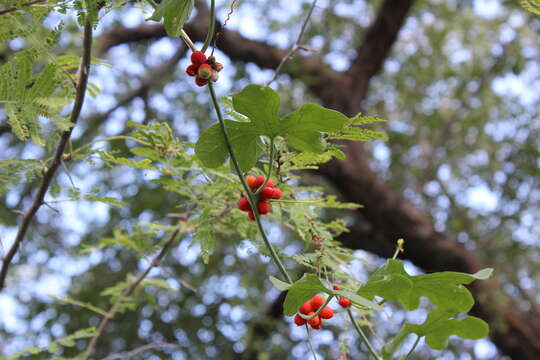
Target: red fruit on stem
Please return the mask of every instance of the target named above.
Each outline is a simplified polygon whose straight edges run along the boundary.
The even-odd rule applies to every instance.
[[[274,188],[273,195],[272,194],[272,199],[280,200],[278,199],[280,199],[282,195],[282,191],[280,189],[276,188]]]
[[[305,324],[306,322],[306,320],[302,318],[299,314],[295,314],[297,315],[295,316],[294,321],[297,326],[301,326]]]
[[[202,64],[206,63],[207,59],[204,53],[200,51],[194,51],[191,56],[191,61],[193,65],[199,66]]]
[[[255,189],[256,188],[255,183],[256,183],[256,179],[255,177],[251,175],[246,177],[246,182],[251,189]]]
[[[345,308],[350,306],[351,305],[351,301],[348,299],[344,298],[340,298],[338,302],[340,306],[345,307]]]
[[[270,204],[265,201],[259,201],[257,205],[257,208],[260,215],[262,215],[266,214],[270,212]]]
[[[311,300],[311,304],[314,310],[316,310],[320,308],[324,303],[325,302],[323,297],[319,295],[315,295]]]
[[[202,79],[197,76],[195,82],[197,85],[201,87],[207,85],[209,81],[208,79]]]
[[[273,198],[273,194],[275,190],[273,187],[266,186],[261,192],[260,195],[263,200],[268,200]]]
[[[321,318],[318,324],[319,325],[313,326],[315,325],[311,325],[312,329],[316,330],[320,330],[322,327],[322,320]]]
[[[299,308],[299,312],[305,315],[313,311],[313,310],[312,306],[311,301],[307,301]]]
[[[255,221],[256,221],[255,215],[254,214],[252,210],[248,210],[248,216],[250,220]]]
[[[196,76],[197,74],[198,68],[197,66],[192,64],[193,65],[188,66],[186,70],[186,73],[190,76]]]
[[[306,321],[312,326],[318,326],[321,322],[321,321],[318,315],[313,318]],[[311,316],[315,314],[314,312],[311,312],[307,314],[307,316]]]
[[[268,180],[267,185],[266,183],[266,187],[271,187],[273,188],[274,186],[274,182],[273,184],[272,180]]]
[[[212,71],[213,71],[210,65],[206,64],[201,64],[198,69],[197,72],[199,78],[206,80],[210,80],[210,79],[212,76]]]
[[[332,309],[330,307],[326,306],[320,311],[319,316],[323,319],[329,319],[333,317],[334,313]]]
[[[251,207],[247,198],[248,197],[242,197],[237,203],[238,208],[243,211],[248,211],[252,208]]]
[[[265,179],[263,176],[257,176],[255,184],[255,189],[257,189],[264,183]]]

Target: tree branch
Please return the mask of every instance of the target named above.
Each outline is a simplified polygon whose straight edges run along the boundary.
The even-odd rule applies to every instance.
[[[107,119],[113,112],[122,107],[127,105],[138,97],[144,97],[147,92],[151,89],[153,85],[157,82],[177,64],[184,56],[187,50],[186,46],[180,45],[175,53],[170,58],[160,65],[149,70],[142,80],[140,86],[123,96],[115,105],[105,112],[100,114],[97,114],[91,119],[97,123],[101,123]]]
[[[17,10],[20,10],[20,7],[30,6],[35,4],[44,2],[46,0],[33,0],[35,1],[31,1],[24,3],[23,3],[18,7],[14,7],[1,10],[0,11],[0,16]]]
[[[87,348],[86,354],[89,359],[93,356],[98,341],[110,319],[112,319],[118,310],[124,298],[130,296],[136,289],[139,285],[146,277],[153,268],[158,266],[171,247],[180,231],[181,230],[177,228],[169,237],[160,251],[152,260],[148,267],[138,275],[122,293],[107,313],[100,323],[96,331],[96,333],[91,340]]]
[[[88,23],[84,25],[83,45],[83,49],[76,89],[75,101],[70,116],[70,121],[73,125],[71,129],[63,133],[58,144],[53,161],[48,169],[46,169],[40,186],[29,209],[25,212],[19,229],[13,244],[3,259],[2,266],[0,273],[0,291],[3,289],[9,266],[20,246],[36,213],[43,204],[44,198],[55,174],[62,161],[62,157],[65,147],[69,140],[75,125],[78,121],[85,97],[91,61],[92,35],[92,25]]]

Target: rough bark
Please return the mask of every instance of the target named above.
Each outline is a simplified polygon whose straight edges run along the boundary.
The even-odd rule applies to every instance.
[[[333,161],[321,167],[319,173],[333,183],[346,200],[363,204],[364,208],[355,213],[355,220],[349,232],[340,238],[345,245],[354,249],[363,249],[384,257],[392,256],[396,239],[402,237],[406,239],[405,257],[427,272],[451,270],[471,273],[488,266],[456,240],[443,233],[436,231],[430,218],[397,193],[370,168],[368,155],[360,143],[347,143],[345,149],[347,159],[339,161]],[[368,90],[370,81],[381,69],[413,4],[413,0],[385,0],[375,20],[365,33],[364,39],[357,50],[358,55],[346,72],[337,72],[308,57],[295,57],[302,66],[283,69],[291,76],[302,78],[310,75],[315,81],[309,83],[309,89],[320,98],[324,105],[351,115],[359,112]],[[501,352],[520,360],[540,360],[540,319],[536,316],[513,308],[510,299],[495,280],[474,283],[471,288],[477,302],[472,312],[491,323],[491,338]],[[237,32],[226,29],[217,46],[235,61],[252,62],[263,68],[276,68],[286,52],[264,42],[247,39]],[[104,49],[125,42],[145,40],[165,36],[161,25],[144,25],[134,29],[118,28],[104,34]],[[202,40],[205,34],[206,22],[198,19],[186,29],[195,40]]]

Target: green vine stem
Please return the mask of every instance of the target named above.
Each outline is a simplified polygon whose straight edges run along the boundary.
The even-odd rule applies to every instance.
[[[416,348],[419,343],[419,342],[421,338],[420,336],[417,336],[417,338],[415,342],[412,347],[403,359],[405,360],[409,359],[409,358],[412,354]]]
[[[267,175],[263,184],[256,190],[255,195],[258,195],[266,186],[270,179],[270,177],[273,171],[274,155],[274,138],[271,138],[270,143],[269,167]]]
[[[257,207],[256,199],[247,184],[245,180],[232,146],[216,95],[211,81],[208,86],[212,101],[225,140],[226,146],[234,166],[236,172],[246,193],[250,205],[253,210],[258,227],[266,247],[268,248],[271,257],[277,266],[282,275],[288,283],[292,283],[292,280],[285,267],[279,258],[279,257],[272,246],[262,225],[259,213]]]
[[[203,46],[201,50],[204,54],[208,48],[212,40],[214,32],[216,19],[215,21],[215,0],[211,0],[210,11],[210,22],[208,30]]]
[[[309,328],[307,324],[305,324],[306,330],[308,336],[307,337],[310,350],[313,356],[314,360],[317,360],[317,356],[311,339],[311,336]]]
[[[350,309],[351,308],[347,308],[347,312],[349,316],[350,320],[354,326],[356,330],[366,345],[369,351],[373,356],[376,360],[382,360],[382,359],[377,353],[373,346],[370,342],[368,338],[357,323]]]

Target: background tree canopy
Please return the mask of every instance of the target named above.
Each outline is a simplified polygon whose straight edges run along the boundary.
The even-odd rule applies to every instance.
[[[409,359],[540,359],[540,121],[540,45],[539,5],[532,1],[475,0],[467,1],[414,0],[320,0],[314,9],[298,52],[285,64],[272,87],[280,92],[282,116],[310,101],[352,117],[359,113],[388,120],[371,124],[365,136],[385,133],[389,141],[355,142],[336,140],[346,157],[314,166],[289,161],[290,183],[301,193],[325,192],[346,204],[322,209],[319,213],[354,257],[350,271],[363,282],[394,253],[397,239],[405,239],[403,258],[409,275],[451,270],[471,274],[488,267],[496,269],[493,278],[468,285],[476,301],[471,313],[490,324],[490,338],[474,341],[451,338],[447,350],[437,351],[421,345]],[[310,357],[304,331],[282,315],[283,294],[267,278],[279,272],[256,242],[256,230],[230,202],[241,190],[227,185],[235,176],[216,172],[213,187],[206,187],[205,174],[169,173],[183,180],[173,183],[160,176],[164,168],[185,169],[195,166],[192,147],[184,149],[182,144],[196,142],[202,132],[216,121],[209,97],[185,74],[190,52],[179,38],[169,37],[162,23],[146,20],[154,11],[148,2],[115,0],[99,3],[87,97],[65,153],[73,156],[58,163],[56,175],[13,263],[0,296],[0,356],[9,356],[30,346],[45,347],[56,339],[75,333],[74,346],[51,350],[57,358],[71,358],[86,348],[88,337],[82,329],[99,325],[103,311],[138,270],[146,269],[165,231],[186,219],[190,203],[203,208],[194,224],[206,230],[184,236],[108,324],[96,353],[101,358],[148,344],[165,344],[132,357],[148,359],[297,359]],[[3,67],[0,73],[0,239],[4,256],[14,242],[22,215],[31,205],[41,179],[48,170],[62,131],[70,129],[64,97],[72,97],[83,44],[81,18],[86,2],[55,0],[46,2],[7,1],[0,9],[0,64],[6,64],[28,49],[17,68]],[[215,87],[219,96],[237,93],[250,83],[266,84],[296,40],[312,1],[239,0],[217,1],[216,58],[225,66]],[[316,334],[314,342],[320,358],[337,359],[348,340],[350,359],[367,358],[364,346],[343,317]],[[390,303],[386,315],[369,318],[377,333],[371,338],[378,348],[407,320],[418,324],[426,317],[426,309],[406,312]],[[286,257],[315,246],[287,226],[267,222],[270,238]],[[210,16],[207,1],[198,1],[185,29],[198,48],[205,39]],[[299,224],[307,206],[298,203],[283,211]],[[133,137],[164,146],[154,153],[143,146],[134,152]],[[286,266],[299,278],[306,269],[287,257]],[[14,119],[41,119],[32,126],[17,126]],[[167,159],[161,169],[145,161]],[[20,356],[25,359],[44,359],[42,353]],[[27,83],[9,83],[11,78],[24,78],[28,72]],[[33,70],[45,75],[32,79]],[[44,85],[53,83],[56,93]],[[12,105],[24,98],[23,106]]]

